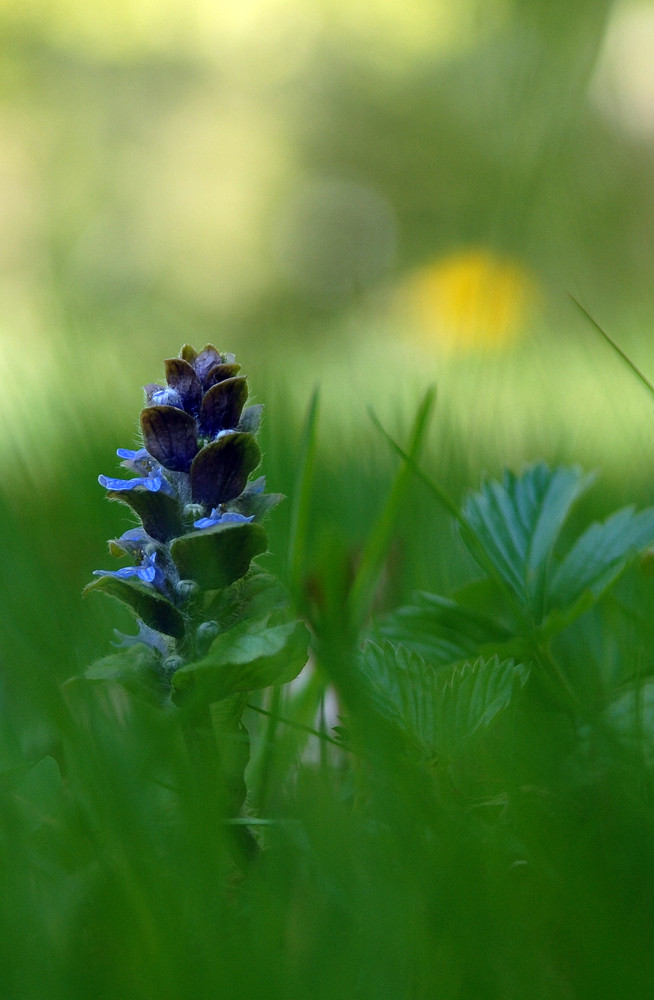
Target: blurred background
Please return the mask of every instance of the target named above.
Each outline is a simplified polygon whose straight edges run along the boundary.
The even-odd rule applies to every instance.
[[[558,804],[530,777],[536,760],[547,788],[569,746],[544,708],[538,724],[501,730],[470,769],[473,793],[444,811],[397,769],[397,787],[374,775],[372,825],[345,800],[334,769],[297,768],[299,739],[291,727],[250,729],[273,804],[288,794],[304,826],[256,874],[235,913],[206,800],[181,797],[184,822],[176,826],[158,767],[184,775],[183,753],[147,706],[127,712],[121,700],[81,698],[74,720],[61,694],[63,681],[112,651],[112,629],[136,630],[118,604],[80,596],[94,569],[116,568],[105,543],[131,525],[127,509],[107,502],[96,476],[117,474],[116,448],[134,446],[145,383],[156,381],[184,342],[234,352],[265,415],[260,438],[268,489],[288,496],[268,518],[271,553],[260,564],[297,584],[295,596],[338,632],[349,582],[400,464],[368,415],[368,406],[404,446],[420,402],[433,383],[439,395],[421,465],[457,500],[487,473],[541,459],[598,469],[598,483],[582,502],[582,516],[603,517],[619,504],[654,504],[654,400],[573,303],[574,296],[654,381],[654,1],[621,0],[0,0],[0,745],[1,995],[17,999],[212,996],[218,981],[224,997],[397,997],[405,995],[407,955],[416,996],[477,997],[589,998],[648,995],[652,855],[650,776],[604,746],[565,759],[566,793]],[[375,597],[379,612],[408,602],[417,587],[448,596],[475,573],[433,495],[414,477],[397,520]],[[638,577],[641,617],[634,626],[616,614],[615,641],[576,631],[574,656],[591,679],[596,663],[650,661],[648,580]],[[290,572],[287,554],[305,418],[315,384],[321,391],[313,488],[299,573]],[[504,772],[520,786],[518,821],[536,864],[526,867],[503,800]],[[322,691],[309,685],[293,710],[308,722]],[[57,760],[62,736],[70,745],[63,800]]]
[[[13,612],[4,655],[14,663],[35,650],[55,660],[72,637],[79,666],[105,649],[104,628],[78,596],[92,569],[105,564],[104,539],[125,529],[125,514],[105,502],[95,477],[116,472],[115,447],[133,444],[144,383],[161,377],[162,363],[186,341],[236,352],[257,400],[265,401],[264,462],[270,489],[292,492],[303,413],[316,381],[322,386],[320,441],[308,562],[341,538],[344,552],[360,544],[398,466],[366,414],[369,405],[402,441],[424,389],[436,382],[439,400],[425,465],[456,497],[485,471],[542,457],[600,467],[605,499],[652,501],[652,401],[575,306],[575,296],[650,375],[654,377],[654,59],[654,3],[622,0],[377,0],[98,0],[93,5],[76,0],[2,0],[0,86],[0,456],[5,583]],[[435,552],[423,539],[437,537],[441,514],[416,483],[388,601],[403,599],[414,586],[446,587],[458,579],[446,538]],[[273,558],[283,567],[288,503],[271,518]]]

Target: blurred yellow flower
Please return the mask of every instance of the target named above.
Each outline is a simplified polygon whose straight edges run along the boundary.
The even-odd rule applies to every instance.
[[[420,336],[446,351],[453,353],[501,347],[514,341],[522,331],[536,298],[536,283],[528,270],[517,261],[501,257],[489,250],[481,248],[468,248],[441,258],[417,272],[405,287],[409,309]]]

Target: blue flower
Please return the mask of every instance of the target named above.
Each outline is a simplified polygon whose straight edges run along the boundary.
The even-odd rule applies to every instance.
[[[133,471],[143,475],[147,475],[153,471],[161,471],[155,461],[143,447],[137,450],[118,448],[116,453],[122,460],[121,465]]]
[[[229,512],[221,513],[215,508],[213,508],[209,517],[204,517],[199,519],[194,522],[194,528],[203,529],[223,524],[234,523],[246,523],[252,521],[255,515],[247,516],[234,512]]]
[[[127,480],[100,475],[98,478],[100,485],[109,490],[118,491],[131,490],[140,486],[152,492],[160,492],[168,494],[172,494],[172,488],[166,479],[160,474],[152,474]]]
[[[93,575],[98,576],[111,576],[120,579],[129,579],[135,577],[145,583],[154,585],[159,590],[164,590],[166,580],[165,575],[161,569],[156,565],[156,557],[157,553],[153,552],[144,556],[140,566],[128,566],[115,571],[103,570],[98,570],[94,571]]]

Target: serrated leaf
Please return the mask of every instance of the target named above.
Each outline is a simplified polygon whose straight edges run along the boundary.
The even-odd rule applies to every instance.
[[[420,655],[429,663],[435,666],[451,664],[463,659],[478,656],[484,647],[492,647],[512,640],[513,633],[491,617],[449,599],[428,593],[415,593],[413,605],[399,608],[382,619],[376,626],[376,634],[395,644],[401,644]]]
[[[144,529],[148,535],[156,541],[165,542],[181,534],[184,530],[181,517],[179,504],[174,497],[160,491],[152,492],[146,489],[137,488],[132,490],[110,491],[106,494],[110,500],[115,500],[123,503],[130,507],[140,517]]]
[[[203,589],[214,590],[228,586],[246,574],[253,558],[266,551],[268,543],[266,530],[258,523],[248,523],[224,524],[181,536],[171,543],[171,555],[178,568],[181,578],[195,580]]]
[[[309,634],[303,622],[294,622],[254,631],[252,622],[246,622],[219,635],[212,644],[209,654],[201,660],[181,667],[173,676],[173,701],[179,705],[201,705],[219,701],[239,691],[247,691],[288,682],[295,677],[306,663]]]
[[[85,587],[84,594],[95,592],[104,593],[126,604],[148,627],[180,639],[184,634],[185,625],[182,615],[165,597],[143,583],[132,580],[126,580],[111,576],[102,576]]]
[[[91,664],[85,671],[84,678],[93,681],[107,681],[119,684],[127,690],[156,704],[161,704],[166,692],[158,666],[159,658],[154,650],[141,643],[137,643],[129,648],[103,658]]]
[[[502,482],[493,481],[485,483],[480,491],[468,497],[462,508],[462,519],[466,528],[463,537],[474,557],[486,571],[493,570],[516,597],[521,607],[531,612],[537,620],[542,616],[551,554],[562,527],[574,503],[590,484],[592,477],[584,475],[578,467],[550,469],[544,462],[528,468],[519,478],[509,471],[505,471]]]
[[[260,449],[254,437],[247,433],[235,432],[223,436],[212,442],[201,450],[194,459],[190,471],[193,501],[212,507],[231,501],[240,495],[246,486],[249,475],[257,466],[261,459]]]
[[[361,657],[362,670],[373,697],[373,704],[387,720],[400,728],[410,740],[423,754],[449,760],[456,756],[475,733],[489,724],[496,715],[508,706],[517,688],[525,684],[529,668],[512,660],[500,661],[497,655],[488,660],[481,659],[459,666],[451,672],[436,671],[415,653],[385,641],[381,646],[368,642]]]
[[[488,725],[495,716],[508,707],[516,691],[526,683],[530,669],[525,665],[509,660],[500,661],[496,655],[488,660],[479,659],[473,663],[457,667],[445,684],[441,693],[440,712],[443,738],[441,747],[448,757],[455,756],[475,733]]]
[[[566,608],[571,606],[587,592],[595,602],[622,572],[630,560],[654,542],[654,507],[636,513],[632,506],[616,512],[603,523],[594,523],[579,537],[554,574],[548,594],[548,608]]]

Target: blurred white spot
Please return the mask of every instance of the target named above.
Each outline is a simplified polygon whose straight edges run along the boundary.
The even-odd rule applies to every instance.
[[[648,138],[654,135],[654,5],[650,2],[626,2],[617,4],[607,32],[604,45],[590,89],[590,94],[604,114],[627,132],[637,136]]]

